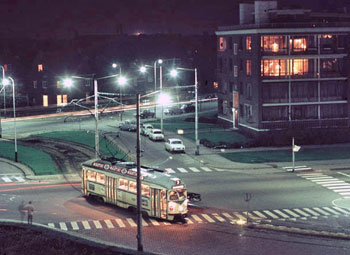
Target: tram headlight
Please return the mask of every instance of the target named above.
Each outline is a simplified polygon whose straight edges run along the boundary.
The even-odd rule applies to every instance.
[[[170,202],[169,205],[169,211],[173,211],[175,206],[175,203],[174,202]]]
[[[179,206],[179,210],[181,213],[184,209],[183,206]]]

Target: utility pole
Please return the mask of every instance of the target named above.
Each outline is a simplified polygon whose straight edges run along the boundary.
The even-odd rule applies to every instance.
[[[136,104],[137,134],[136,154],[137,158],[137,247],[138,251],[143,251],[142,236],[142,219],[141,208],[142,204],[141,197],[141,173],[140,152],[140,94],[136,94]]]

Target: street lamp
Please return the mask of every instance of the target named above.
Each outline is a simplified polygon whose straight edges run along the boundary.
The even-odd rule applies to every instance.
[[[190,71],[194,71],[194,75],[195,75],[194,79],[195,85],[194,83],[195,93],[195,145],[196,143],[195,155],[199,155],[199,148],[198,129],[198,79],[197,68],[192,69],[188,68],[175,68],[177,69],[173,69],[170,73],[171,76],[176,77],[178,74],[177,70]]]
[[[15,149],[15,162],[18,162],[17,142],[17,138],[16,123],[16,118],[15,101],[15,84],[13,78],[9,77],[7,79],[3,79],[2,84],[3,82],[3,86],[6,86],[10,84],[10,82],[12,83],[13,97],[13,109],[14,127],[14,131]]]

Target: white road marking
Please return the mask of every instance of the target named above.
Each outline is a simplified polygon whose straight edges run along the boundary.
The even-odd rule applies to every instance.
[[[277,210],[272,210],[277,214],[278,214],[284,218],[290,218],[290,217],[281,211],[276,209]]]
[[[274,219],[277,219],[280,218],[271,212],[267,210],[263,210],[264,214],[265,213]]]
[[[52,228],[56,228],[55,227],[54,223],[48,223],[48,227]]]
[[[201,169],[207,172],[212,172],[212,170],[210,168],[206,167],[201,167]]]
[[[121,219],[118,218],[116,219],[115,220],[119,227],[120,227],[124,228],[125,226],[125,225]]]
[[[194,220],[196,220],[196,221],[201,223],[202,222],[204,221],[196,215],[194,214],[192,215],[191,215]]]
[[[182,168],[177,168],[180,172],[185,173],[189,172],[185,169],[183,168]]]
[[[342,183],[347,184],[343,181],[339,181],[341,180],[335,181],[337,180],[333,181],[329,181],[321,182],[317,182],[317,184],[322,184],[320,185],[325,184],[340,183]]]
[[[155,226],[159,226],[160,225],[155,219],[149,218],[150,222]]]
[[[337,172],[337,173],[345,176],[350,177],[350,175],[340,172]]]
[[[335,189],[332,191],[337,192],[350,192],[350,189]]]
[[[326,216],[327,216],[331,215],[327,212],[326,212],[320,208],[315,207],[314,209],[313,207],[314,210]]]
[[[296,218],[301,216],[295,213],[289,209],[284,209],[282,210]]]
[[[325,186],[329,189],[345,189],[350,188],[350,185],[341,186],[343,185],[339,186]]]
[[[113,228],[114,228],[114,226],[111,221],[112,220],[107,219],[106,221],[105,219],[105,222],[107,226],[107,228],[110,228],[108,229]]]
[[[19,182],[25,182],[25,179],[21,177],[18,177],[14,176],[15,179]]]
[[[224,222],[227,221],[216,213],[211,214],[218,220],[221,222]]]
[[[319,216],[321,215],[317,213],[308,208],[303,208],[303,210],[304,210],[311,214],[315,216]]]
[[[215,168],[215,170],[220,172],[227,171],[225,169]]]
[[[142,226],[148,226],[148,224],[142,217]]]
[[[292,209],[295,211],[305,217],[309,217],[310,215],[299,209]]]
[[[88,221],[82,221],[82,222],[84,229],[89,230],[91,229],[90,225]]]
[[[68,230],[67,226],[65,222],[60,222],[59,225],[61,230],[67,231]]]
[[[203,218],[205,218],[208,222],[212,223],[216,221],[214,220],[207,214],[201,214]]]
[[[194,172],[199,172],[201,171],[196,168],[194,167],[189,167],[190,170]]]
[[[71,223],[70,221],[73,230],[79,230],[79,227],[76,221],[72,221]]]
[[[3,177],[1,178],[5,181],[3,182],[11,182],[13,181],[9,178],[7,177]]]
[[[96,229],[102,229],[102,227],[101,223],[97,220],[93,220],[94,226],[95,224]]]
[[[322,186],[326,187],[341,186],[350,185],[347,183],[337,183],[335,184],[323,184]]]
[[[319,182],[334,181],[339,181],[339,179],[333,178],[328,178],[322,179],[319,178],[315,179],[311,179],[313,180],[307,179],[313,182]]]
[[[332,208],[341,212],[346,213],[344,214],[349,214],[349,211],[347,211],[339,207],[333,206]]]
[[[166,168],[165,170],[169,173],[175,173],[175,171],[171,168]]]
[[[254,213],[260,217],[263,218],[267,218],[267,216],[266,216],[260,212],[258,211],[253,211],[253,213]]]
[[[136,227],[137,225],[132,218],[128,218],[126,219],[129,224],[133,227]]]
[[[340,213],[336,211],[331,208],[327,207],[321,207],[326,211],[331,212],[331,213],[336,215],[340,215]]]

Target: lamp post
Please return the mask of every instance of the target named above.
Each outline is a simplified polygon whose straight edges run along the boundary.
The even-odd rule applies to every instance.
[[[5,70],[3,66],[0,66],[2,69],[2,79],[4,82],[5,76]],[[2,138],[2,133],[1,118],[1,113],[0,115],[0,138]],[[6,107],[5,102],[5,87],[4,85],[2,90],[4,90],[4,111]],[[4,115],[5,117],[5,114]]]
[[[122,97],[122,93],[121,89],[123,85],[124,86],[126,83],[126,78],[122,76],[119,76],[119,77],[117,81],[119,85],[120,100],[121,108],[121,112],[120,119],[122,122],[123,108]]]
[[[176,69],[171,71],[170,73],[173,77],[177,76],[177,70],[190,71],[194,71],[194,77],[195,101],[195,147],[196,145],[195,151],[195,155],[199,155],[199,148],[198,129],[198,75],[197,68],[192,69],[186,68],[176,68]]]
[[[17,143],[17,139],[16,122],[16,117],[15,100],[15,83],[13,79],[14,78],[8,77],[8,79],[3,79],[3,84],[4,86],[9,85],[9,84],[11,80],[12,85],[13,95],[13,109],[14,127],[14,132],[15,150],[15,162],[18,162],[18,158]]]

